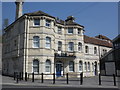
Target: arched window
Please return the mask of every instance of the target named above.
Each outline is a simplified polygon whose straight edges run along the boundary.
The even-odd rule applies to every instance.
[[[78,45],[78,51],[81,51],[82,49],[82,43],[79,42]]]
[[[71,61],[69,63],[69,70],[70,72],[74,72],[74,63],[75,62]]]
[[[33,47],[38,48],[39,48],[39,44],[40,46],[39,41],[39,36],[34,36],[33,39]]]
[[[97,49],[98,48],[94,47],[94,54],[97,54]]]
[[[60,41],[58,41],[58,51],[62,51],[62,42]]]
[[[87,71],[87,64],[86,61],[84,67],[85,65],[85,71]]]
[[[34,61],[33,59],[33,72],[38,73],[39,73],[39,61],[35,59]]]
[[[74,43],[73,42],[69,42],[68,45],[68,51],[73,51],[74,49]]]
[[[50,37],[46,37],[46,48],[49,48],[50,50],[51,46],[51,38]]]
[[[88,62],[88,71],[90,71],[90,62]]]
[[[79,63],[79,71],[83,71],[83,64],[81,60]]]
[[[92,63],[92,71],[94,71],[94,63]]]
[[[87,46],[85,46],[85,53],[89,53],[89,47]]]
[[[46,72],[51,72],[51,61],[50,60],[46,60],[45,68]]]

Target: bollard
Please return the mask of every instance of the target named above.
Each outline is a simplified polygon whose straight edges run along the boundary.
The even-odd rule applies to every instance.
[[[43,80],[43,72],[41,75],[41,83],[45,82]]]
[[[23,71],[21,74],[21,78],[23,81]]]
[[[69,84],[68,79],[68,74],[67,72],[66,76],[67,80],[66,78],[67,81],[67,84]]]
[[[55,84],[55,73],[53,73],[53,84]]]
[[[27,72],[25,72],[25,81],[27,81]]]
[[[115,74],[113,74],[114,86],[116,86],[116,79]]]
[[[16,78],[17,82],[16,80],[17,84],[18,82],[19,75],[17,73],[17,80]]]
[[[32,74],[32,82],[34,82],[34,71]]]
[[[21,72],[19,72],[19,79],[21,82]]]
[[[99,85],[101,85],[101,74],[99,74]]]
[[[80,85],[84,84],[83,83],[83,71],[80,75]]]
[[[14,81],[16,77],[16,72],[14,72]]]

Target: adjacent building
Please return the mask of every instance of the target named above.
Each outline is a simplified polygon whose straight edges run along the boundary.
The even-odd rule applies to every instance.
[[[62,20],[41,11],[39,11],[31,13],[27,13],[23,15],[21,15],[22,6],[23,2],[17,2],[16,5],[17,6],[16,13],[16,20],[10,25],[6,28],[4,29],[3,40],[2,64],[2,73],[6,75],[10,75],[12,76],[14,72],[26,72],[31,73],[33,72],[37,74],[42,73],[51,74],[56,73],[56,77],[60,77],[67,73],[72,74],[74,74],[77,78],[82,71],[83,75],[87,77],[92,76],[98,75],[99,71],[100,71],[99,66],[100,66],[99,59],[112,48],[112,43],[110,39],[102,35],[99,35],[95,37],[91,37],[84,35],[85,29],[84,31],[84,26],[81,25],[75,22],[75,18],[73,16],[69,16],[66,20]],[[47,75],[46,78],[51,78],[52,76]]]
[[[120,34],[114,39],[113,40],[113,49],[110,50],[106,55],[102,57],[100,61],[101,63],[101,74],[104,75],[111,75],[116,74],[114,75],[119,76],[120,74],[120,54],[119,56],[120,52]]]

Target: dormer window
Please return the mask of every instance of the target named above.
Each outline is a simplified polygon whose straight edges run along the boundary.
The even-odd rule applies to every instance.
[[[68,34],[73,34],[73,28],[68,28]]]
[[[38,19],[34,19],[34,26],[40,26],[40,20]]]
[[[50,20],[46,20],[46,26],[49,27],[50,27],[51,23],[51,21]]]

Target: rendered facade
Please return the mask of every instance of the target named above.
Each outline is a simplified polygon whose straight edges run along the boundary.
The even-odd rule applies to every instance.
[[[99,35],[95,37],[91,37],[84,35],[84,26],[77,24],[74,20],[76,19],[72,16],[68,16],[66,20],[62,20],[53,16],[47,14],[41,11],[31,13],[27,13],[23,15],[17,13],[16,16],[17,17],[15,21],[10,25],[6,28],[4,29],[5,33],[3,35],[3,42],[2,63],[2,73],[6,75],[10,75],[12,76],[14,72],[26,72],[31,73],[33,72],[37,74],[42,73],[51,74],[56,73],[56,77],[60,77],[65,75],[62,75],[67,73],[71,74],[74,74],[75,78],[79,76],[79,73],[83,72],[83,75],[87,77],[92,76],[98,75],[99,71],[99,61],[100,57],[110,50],[111,50],[112,46],[111,40],[106,37],[102,35]],[[24,4],[20,2],[16,2],[17,8],[19,7],[19,4],[21,8],[17,9],[15,10],[19,13],[22,9],[21,5]],[[46,78],[51,78],[52,76],[47,75]]]

